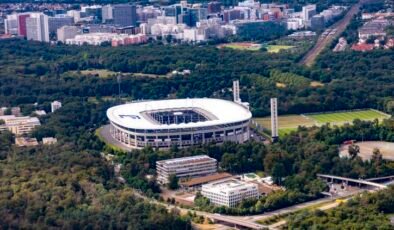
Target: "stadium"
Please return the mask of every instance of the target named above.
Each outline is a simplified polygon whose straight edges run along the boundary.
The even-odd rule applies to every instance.
[[[139,149],[147,146],[151,146],[155,148],[168,148],[175,145],[179,147],[185,147],[208,143],[221,143],[225,141],[231,141],[242,143],[248,140],[250,136],[249,125],[252,115],[248,108],[241,103],[217,99],[199,98],[201,99],[178,99],[151,101],[141,101],[112,107],[107,110],[107,116],[110,122],[110,133],[113,138],[132,149]]]

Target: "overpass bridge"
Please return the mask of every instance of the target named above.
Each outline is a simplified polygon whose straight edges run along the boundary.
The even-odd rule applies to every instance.
[[[326,179],[337,180],[341,181],[350,182],[356,183],[360,185],[362,184],[363,185],[371,186],[378,189],[383,189],[387,188],[387,185],[383,184],[375,183],[376,182],[361,179],[357,179],[349,178],[338,176],[323,174],[317,174],[317,177]]]
[[[269,226],[256,223],[252,221],[244,220],[243,220],[239,218],[234,218],[234,217],[217,214],[213,214],[211,215],[207,215],[206,217],[213,220],[217,222],[222,222],[224,223],[233,225],[236,229],[240,228],[244,228],[257,230],[270,229]]]

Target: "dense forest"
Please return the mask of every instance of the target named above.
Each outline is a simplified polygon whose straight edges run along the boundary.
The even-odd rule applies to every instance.
[[[368,54],[348,51],[340,53],[325,52],[315,67],[307,69],[296,64],[308,47],[295,53],[291,51],[284,51],[277,54],[271,54],[263,51],[253,52],[217,48],[209,45],[203,46],[180,45],[166,46],[155,44],[117,48],[105,47],[74,47],[59,45],[51,45],[14,40],[0,42],[0,53],[5,58],[0,60],[1,73],[0,92],[0,102],[1,106],[20,105],[30,105],[36,102],[45,106],[52,100],[58,99],[67,101],[114,97],[119,92],[115,75],[104,78],[79,74],[78,71],[89,69],[105,69],[123,73],[121,85],[122,97],[126,97],[130,100],[143,99],[202,97],[212,97],[231,98],[231,80],[241,79],[241,98],[251,103],[252,112],[257,116],[267,115],[269,111],[269,97],[279,97],[279,113],[299,113],[366,108],[370,107],[388,112],[392,111],[391,102],[394,95],[393,71],[389,63],[393,61],[393,52],[386,50],[378,51]],[[274,69],[279,70],[290,84],[277,88],[278,79],[271,74]],[[192,73],[188,75],[167,76],[171,71],[189,69]],[[320,81],[319,86],[292,84],[300,81],[296,76],[301,76],[304,82]],[[148,77],[135,74],[138,73],[152,74],[157,77]]]
[[[22,149],[11,147],[10,135],[6,132],[0,134],[0,152],[6,158],[0,161],[0,225],[2,229],[135,229],[191,229],[189,220],[180,218],[176,212],[169,212],[163,207],[148,203],[136,197],[132,190],[117,183],[114,178],[112,167],[100,156],[99,152],[90,150],[76,151],[72,144],[59,145],[51,147],[43,147],[27,149]]]
[[[376,193],[364,194],[354,199],[352,199],[336,208],[332,210],[325,212],[318,210],[313,212],[307,211],[302,212],[289,218],[290,219],[287,225],[286,229],[331,229],[335,230],[346,229],[393,229],[392,222],[391,224],[388,217],[394,215],[394,187],[389,187],[391,188]]]

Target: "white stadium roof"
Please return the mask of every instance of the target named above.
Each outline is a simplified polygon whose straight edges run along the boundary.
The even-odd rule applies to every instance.
[[[112,107],[107,110],[107,117],[113,122],[124,127],[135,129],[166,129],[187,128],[204,127],[239,122],[251,119],[252,115],[248,109],[239,104],[226,100],[205,98],[191,99],[175,99],[151,101],[143,101],[130,103]],[[151,112],[167,110],[179,110],[182,109],[195,109],[203,115],[208,115],[208,120],[204,121],[176,124],[160,124],[146,115],[147,112]]]

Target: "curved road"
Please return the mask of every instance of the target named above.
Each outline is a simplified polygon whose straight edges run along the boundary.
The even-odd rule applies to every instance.
[[[301,60],[300,63],[301,64],[308,66],[312,66],[314,63],[317,57],[324,49],[329,44],[344,31],[351,20],[359,11],[362,5],[371,0],[361,0],[356,4],[351,7],[351,8],[342,19],[331,26],[324,32],[319,37],[317,42],[314,47],[310,50],[308,52]]]

